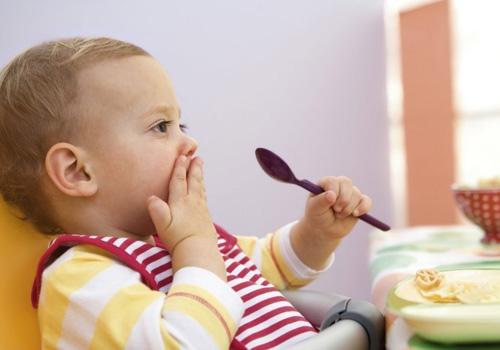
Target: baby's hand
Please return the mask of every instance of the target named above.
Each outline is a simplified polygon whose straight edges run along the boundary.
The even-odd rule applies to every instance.
[[[198,267],[210,271],[224,281],[227,280],[225,265],[217,246],[217,234],[208,210],[202,168],[202,162],[200,158],[194,158],[190,164],[185,156],[180,156],[177,160],[170,180],[168,204],[156,197],[151,197],[148,201],[148,210],[161,240],[165,245],[170,253],[172,260],[172,268],[174,273],[185,267]]]
[[[148,209],[161,241],[164,243],[171,254],[182,241],[192,238],[201,238],[216,242],[216,232],[208,210],[204,184],[202,167],[203,163],[199,157],[194,158],[190,163],[186,156],[181,155],[177,158],[173,172],[170,180],[169,191],[168,204],[156,197],[149,198],[148,203]]]
[[[371,199],[366,195],[362,194],[360,190],[355,186],[353,186],[352,181],[346,177],[323,177],[318,184],[326,191],[318,195],[309,197],[306,204],[305,214],[302,220],[302,223],[309,233],[314,235],[318,238],[331,239],[341,239],[349,233],[357,222],[357,217],[366,213],[371,209]]]

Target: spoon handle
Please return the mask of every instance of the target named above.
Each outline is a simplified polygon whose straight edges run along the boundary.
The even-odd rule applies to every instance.
[[[297,180],[296,184],[302,187],[312,193],[316,195],[317,195],[324,192],[324,189],[318,185],[315,184],[305,179],[301,179],[303,180]]]
[[[383,231],[389,231],[391,227],[381,221],[372,216],[368,214],[364,214],[360,216],[359,215],[359,219]],[[303,180],[298,180],[294,183],[301,187],[316,195],[324,192],[323,188],[305,179],[301,179]]]

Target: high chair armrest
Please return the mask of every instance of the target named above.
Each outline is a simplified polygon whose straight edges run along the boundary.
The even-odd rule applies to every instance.
[[[286,298],[315,326],[322,330],[319,334],[297,345],[297,349],[301,348],[314,349],[364,349],[375,350],[384,348],[385,321],[383,316],[374,305],[362,300],[353,300],[348,297],[331,293],[301,290],[282,291]]]

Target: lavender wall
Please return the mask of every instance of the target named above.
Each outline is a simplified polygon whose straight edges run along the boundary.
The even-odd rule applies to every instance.
[[[183,110],[183,118],[201,146],[200,153],[206,163],[206,182],[211,210],[215,221],[236,233],[264,235],[267,231],[301,216],[307,194],[301,189],[275,182],[261,172],[254,157],[254,148],[261,146],[268,147],[287,159],[299,176],[315,180],[326,174],[350,176],[374,201],[373,214],[391,222],[392,212],[390,200],[387,121],[385,99],[383,0],[332,1],[328,0],[306,1],[275,0],[269,1],[151,1],[142,3],[129,1],[51,1],[17,0],[0,2],[0,65],[4,64],[19,51],[43,40],[76,35],[107,35],[134,42],[147,49],[163,63],[173,79]],[[334,268],[311,286],[315,289],[330,290],[360,298],[368,298],[370,286],[368,267],[368,226],[361,222],[338,250]]]

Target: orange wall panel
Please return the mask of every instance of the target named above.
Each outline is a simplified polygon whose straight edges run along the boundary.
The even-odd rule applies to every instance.
[[[404,132],[407,161],[408,225],[451,224],[457,222],[457,214],[450,188],[455,179],[454,130],[454,116],[452,83],[450,18],[448,1],[440,1],[400,13],[402,83],[404,92],[403,107]]]

